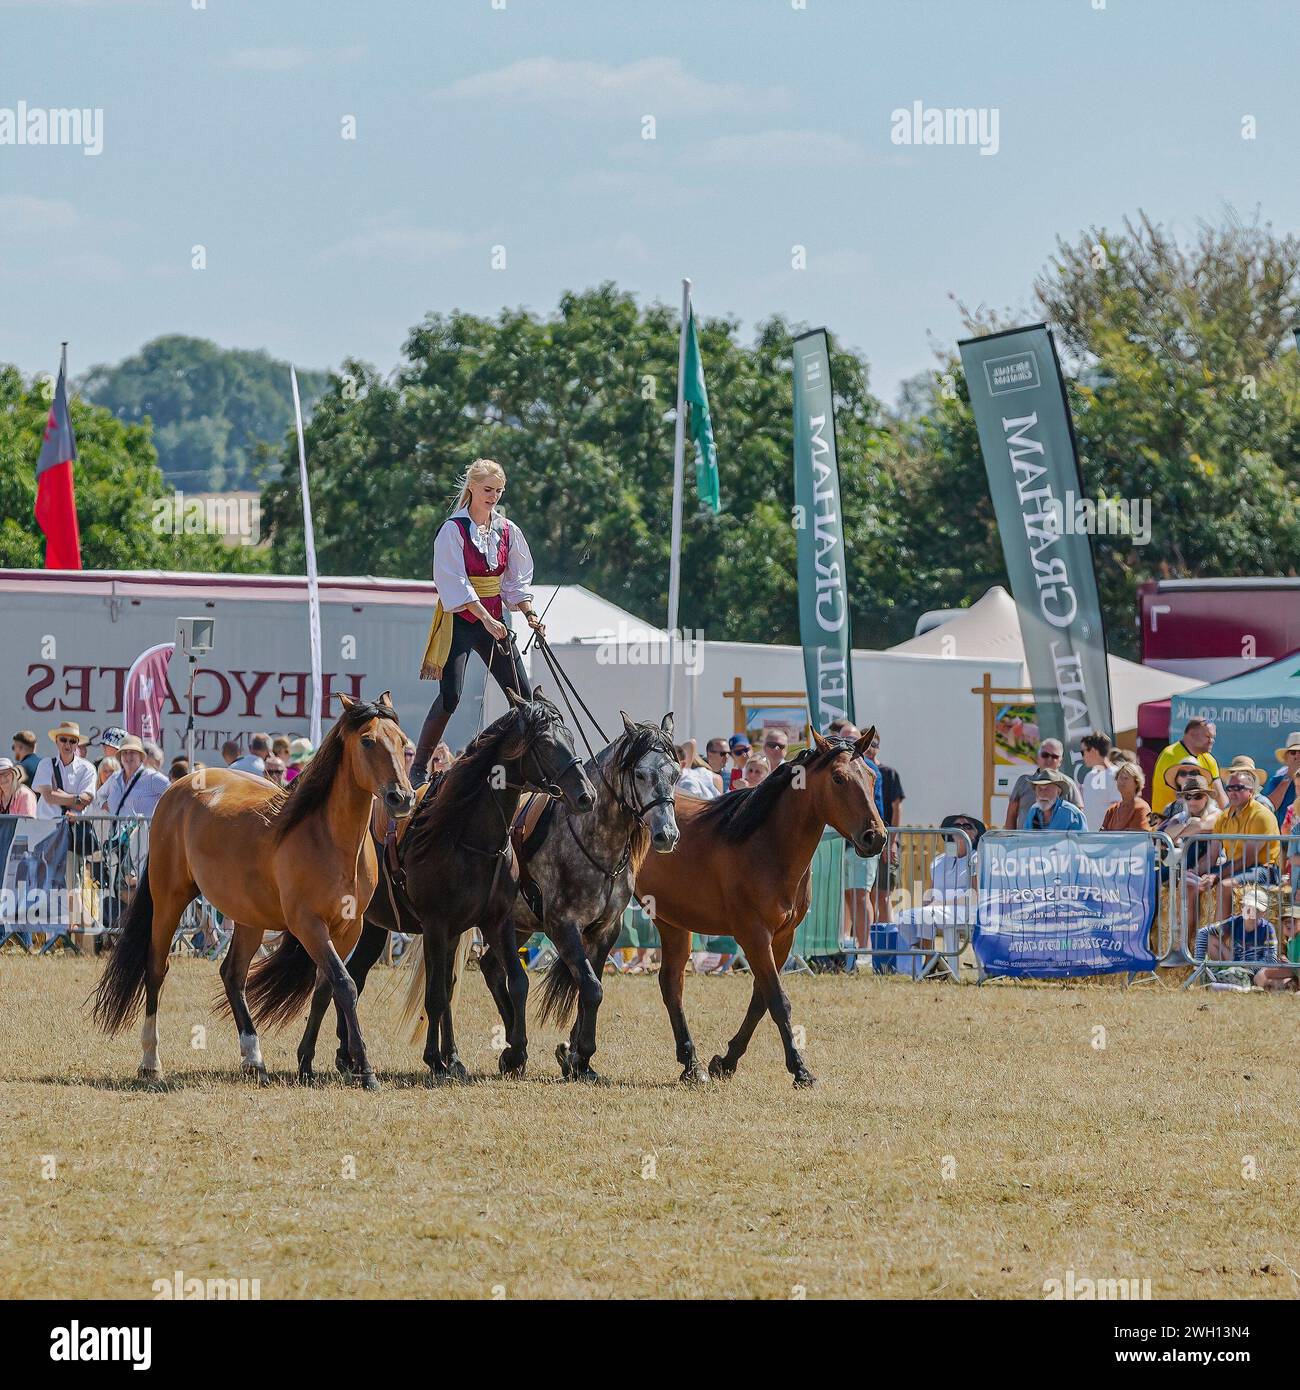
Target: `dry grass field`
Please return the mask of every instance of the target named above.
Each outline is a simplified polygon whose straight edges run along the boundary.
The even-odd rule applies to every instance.
[[[427,1089],[417,1049],[395,1035],[394,972],[376,971],[362,1011],[385,1087],[372,1095],[331,1080],[315,1090],[289,1085],[296,1031],[265,1038],[267,1064],[284,1082],[259,1089],[237,1079],[234,1033],[208,1011],[218,978],[211,962],[175,961],[161,1012],[166,1090],[139,1088],[135,1035],[107,1041],[92,1032],[81,1006],[98,972],[92,961],[0,959],[0,1296],[152,1297],[153,1280],[172,1275],[260,1279],[261,1298],[398,1297],[1041,1297],[1048,1278],[1149,1278],[1153,1297],[1300,1295],[1300,1244],[1293,1215],[1296,998],[1180,993],[1171,988],[957,986],[852,978],[794,978],[788,982],[819,1088],[796,1093],[783,1068],[775,1030],[765,1022],[735,1080],[693,1092],[680,1086],[655,981],[610,979],[596,1064],[611,1083],[599,1088],[562,1084],[553,1055],[556,1029],[535,1032],[528,1080],[497,1078],[487,991],[473,974],[461,1000],[459,1037],[476,1085]],[[742,979],[687,979],[694,1031],[706,1060],[734,1029],[749,989]],[[206,1049],[190,1046],[194,1027],[208,1028]]]

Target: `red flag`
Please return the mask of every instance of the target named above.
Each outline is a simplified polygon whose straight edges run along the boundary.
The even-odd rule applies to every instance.
[[[50,411],[36,468],[37,486],[35,517],[46,539],[45,569],[81,570],[80,542],[75,503],[73,467],[76,456],[76,444],[66,395],[66,348],[65,344],[53,403]]]

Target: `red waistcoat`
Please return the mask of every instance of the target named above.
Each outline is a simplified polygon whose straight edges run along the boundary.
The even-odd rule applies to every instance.
[[[472,520],[467,517],[453,517],[460,529],[466,572],[467,576],[501,576],[507,567],[510,545],[510,529],[508,521],[503,520],[498,545],[496,563],[490,566],[485,557],[472,540]],[[488,612],[499,621],[503,620],[503,601],[500,595],[480,597],[479,601]],[[469,611],[461,611],[457,616],[472,622],[479,622],[478,617]]]

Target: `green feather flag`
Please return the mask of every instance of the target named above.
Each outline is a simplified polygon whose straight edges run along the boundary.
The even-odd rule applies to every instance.
[[[690,408],[690,432],[695,445],[697,491],[701,503],[715,512],[720,512],[720,495],[717,455],[693,310],[689,317],[684,372],[683,399]]]

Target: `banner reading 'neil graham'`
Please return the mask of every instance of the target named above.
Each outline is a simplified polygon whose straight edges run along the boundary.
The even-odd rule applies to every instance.
[[[816,330],[795,340],[793,347],[794,455],[800,630],[811,724],[823,734],[837,716],[854,722],[847,567],[842,527],[829,352],[825,330]]]
[[[1051,334],[1044,324],[961,342],[959,348],[992,496],[1008,574],[1017,605],[1041,734],[1060,738],[1066,747],[1065,763],[1076,768],[1081,764],[1080,739],[1093,730],[1113,735],[1105,640],[1089,536],[1068,533],[1062,522],[1065,494],[1082,495],[1078,462],[1062,377]]]

